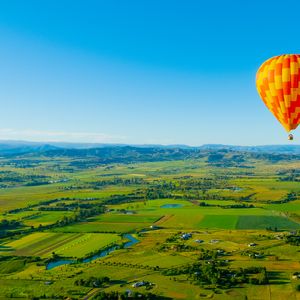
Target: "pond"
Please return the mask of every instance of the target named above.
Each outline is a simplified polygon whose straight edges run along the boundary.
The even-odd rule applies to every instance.
[[[160,207],[162,208],[179,208],[183,206],[182,204],[165,204]]]
[[[83,260],[82,263],[88,263],[99,258],[107,256],[110,253],[118,249],[120,249],[120,247],[116,245],[117,246],[112,246],[112,247],[102,251],[90,257]],[[80,261],[72,259],[61,259],[63,260],[54,261],[47,264],[46,269],[46,270],[50,270],[59,266],[70,264],[79,263]],[[124,243],[123,248],[128,248],[140,242],[140,241],[129,234],[126,234],[122,236],[130,241]]]

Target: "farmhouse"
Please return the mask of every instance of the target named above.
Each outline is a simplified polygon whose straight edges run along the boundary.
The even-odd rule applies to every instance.
[[[217,239],[213,239],[209,242],[212,244],[218,243],[220,241]]]
[[[155,225],[151,225],[150,228],[151,229],[153,230],[160,229],[160,227]]]
[[[281,235],[278,234],[274,236],[277,240],[281,240],[285,237],[282,235]]]
[[[197,239],[194,241],[197,243],[203,243],[204,241],[205,240]]]
[[[192,236],[192,234],[190,233],[185,233],[181,235],[181,237],[183,240],[187,240],[191,238]]]
[[[300,277],[300,272],[294,272],[292,278],[295,279],[299,279]]]
[[[148,286],[152,286],[153,284],[153,283],[146,281],[138,281],[140,282],[136,282],[132,284],[132,287],[137,288],[137,287]]]

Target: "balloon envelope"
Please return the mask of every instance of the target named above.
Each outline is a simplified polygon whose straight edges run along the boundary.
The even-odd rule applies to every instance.
[[[288,132],[294,129],[296,129],[300,122],[300,55],[296,54],[287,54],[273,57],[264,62],[260,67],[256,75],[256,84],[258,92],[264,103],[282,125]]]

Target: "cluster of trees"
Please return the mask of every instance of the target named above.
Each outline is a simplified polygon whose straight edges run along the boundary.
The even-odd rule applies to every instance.
[[[182,233],[183,232],[180,232],[176,233],[171,236],[167,238],[165,242],[168,243],[173,243],[177,241],[180,237],[180,236]]]
[[[154,293],[148,293],[144,294],[139,292],[126,292],[122,293],[118,292],[111,291],[113,292],[101,292],[94,297],[93,299],[98,300],[124,300],[128,299],[133,300],[171,300],[171,298],[161,296],[153,294]]]
[[[276,174],[280,175],[279,180],[280,181],[286,181],[299,182],[300,180],[300,169],[290,169],[286,170],[281,170]]]
[[[167,276],[175,276],[179,275],[184,274],[188,275],[188,278],[196,284],[203,286],[214,286],[220,288],[228,288],[233,287],[239,284],[245,283],[256,284],[268,284],[268,278],[266,269],[262,267],[254,267],[235,269],[231,269],[230,267],[226,267],[226,262],[219,260],[210,260],[208,261],[201,261],[184,267],[165,270],[162,273]]]
[[[85,220],[86,218],[101,214],[105,212],[105,208],[104,206],[100,204],[101,205],[93,205],[93,207],[87,209],[79,208],[74,215],[70,216],[64,216],[63,219],[60,220],[55,223],[54,226],[55,227],[65,226],[70,224]]]
[[[227,205],[222,205],[210,204],[206,202],[202,201],[199,204],[199,206],[208,207],[206,206],[214,207],[218,207],[226,209],[229,208],[227,209],[235,208],[233,209],[248,208],[255,208],[255,206],[253,204],[239,203]]]
[[[76,185],[70,186],[65,186],[60,189],[67,190],[72,190],[76,189],[78,190],[87,189],[92,189],[96,190],[101,189],[104,187],[114,185],[120,185],[124,186],[148,184],[148,182],[141,178],[135,177],[130,178],[126,178],[114,177],[115,178],[105,180],[103,179],[87,183],[80,183]]]
[[[134,264],[123,262],[118,262],[102,261],[101,264],[109,266],[119,266],[131,268],[143,269],[148,270],[159,271],[160,269],[160,267],[158,266],[153,266],[141,264]]]
[[[228,260],[219,259],[220,256],[226,255],[226,252],[221,249],[215,250],[209,250],[201,249],[197,262],[183,266],[163,270],[161,274],[168,276],[175,276],[183,274],[186,274],[190,280],[199,285],[204,286],[213,286],[221,288],[227,288],[235,286],[242,283],[261,284],[268,284],[268,278],[266,269],[262,267],[254,267],[235,269],[230,268]]]
[[[9,187],[13,187],[19,185],[32,186],[37,185],[48,184],[51,177],[43,175],[16,173],[18,172],[8,171],[3,171],[1,172],[0,173],[0,183],[1,181],[0,187],[4,188]]]
[[[80,209],[90,209],[94,207],[96,205],[93,203],[84,203],[77,201],[79,202],[73,202],[69,203],[61,202],[58,203],[54,206],[40,206],[39,209],[41,211],[72,211]]]
[[[251,250],[247,250],[243,252],[242,251],[241,255],[247,256],[254,259],[258,259],[263,258],[265,257],[265,253],[262,251],[255,251]]]
[[[218,205],[221,207],[226,209],[227,208],[232,208],[236,209],[243,208],[254,208],[256,207],[252,204],[248,204],[242,203],[241,204],[237,203],[236,204],[226,205]]]
[[[180,232],[178,233],[173,235],[169,237],[165,240],[165,242],[158,246],[158,251],[167,251],[171,250],[179,252],[182,252],[195,251],[199,248],[191,245],[185,244],[182,238],[182,233]],[[199,260],[202,260],[215,259],[219,256],[223,256],[227,254],[226,253],[223,249],[207,250],[201,248],[198,257]]]
[[[150,183],[138,178],[122,179],[116,178],[108,181],[101,181],[93,183],[93,185],[100,185],[107,184],[111,185],[115,184],[130,185],[128,184],[143,185],[142,187],[137,189],[129,194],[123,195],[119,194],[110,196],[106,201],[107,204],[115,204],[134,201],[142,199],[147,200],[151,200],[161,198],[188,199],[207,199],[232,200],[232,197],[225,197],[218,194],[206,194],[207,190],[213,189],[232,188],[226,185],[226,181],[216,180],[212,178],[197,179],[176,180],[170,181],[160,180],[156,180]]]
[[[188,178],[184,180],[172,180],[168,181],[162,180],[156,180],[141,188],[133,192],[133,194],[137,195],[143,199],[148,200],[168,198],[176,199],[205,200],[233,200],[233,199],[241,201],[248,200],[255,195],[254,193],[247,196],[241,196],[237,193],[233,195],[227,196],[221,194],[217,192],[212,193],[210,190],[218,189],[219,190],[226,189],[230,190],[234,190],[237,188],[230,185],[227,180],[221,179],[216,177],[197,179],[192,179]]]
[[[277,204],[287,203],[293,201],[297,200],[300,195],[300,192],[296,192],[292,191],[290,192],[288,192],[281,200],[277,201],[268,201],[268,203]]]
[[[203,247],[200,251],[198,258],[198,260],[202,261],[203,260],[217,260],[217,259],[219,256],[223,256],[227,253],[222,249],[218,249],[214,250],[203,249]]]
[[[274,153],[256,153],[254,152],[250,154],[253,159],[264,160],[266,160],[272,163],[276,163],[282,161],[288,161],[299,160],[299,155],[290,154]]]
[[[179,185],[172,188],[171,189],[167,188],[163,185],[157,184],[157,185],[151,183],[151,187],[145,188],[143,191],[143,198],[146,200],[160,199],[167,198],[177,199],[204,200],[232,200],[233,197],[224,196],[218,193],[206,193],[211,188],[205,187],[199,189],[195,186],[188,187]],[[222,188],[226,188],[225,186]],[[212,189],[215,187],[211,187]]]
[[[0,262],[6,261],[10,261],[21,262],[23,266],[24,265],[27,263],[35,262],[39,262],[43,260],[40,257],[36,256],[24,256],[20,257],[16,256],[12,256],[6,255],[8,256],[0,256]],[[11,266],[8,265],[7,268],[9,268],[11,267],[13,270],[16,266],[12,264],[11,265]]]
[[[249,168],[253,168],[253,166],[249,166],[244,164],[246,161],[247,155],[243,154],[245,153],[237,154],[227,153],[224,151],[217,151],[219,152],[215,152],[208,154],[207,158],[207,162],[211,165],[215,166],[216,167],[228,167]]]
[[[269,282],[267,271],[265,267],[248,267],[250,268],[241,269],[245,275],[256,275],[254,276],[248,277],[247,283],[248,281],[250,284],[261,285],[268,284]]]
[[[15,229],[22,226],[21,222],[20,222],[16,220],[12,220],[2,219],[0,222],[0,230],[6,230]]]
[[[266,229],[267,231],[278,232],[279,230],[277,226],[271,227],[273,226],[267,226]]]
[[[21,168],[33,168],[39,165],[40,161],[41,160],[35,160],[29,159],[31,160],[21,159],[11,159],[9,157],[7,161],[2,161],[0,164],[1,167],[6,167],[6,166],[10,167]]]
[[[98,189],[106,186],[113,185],[120,185],[124,186],[135,185],[148,184],[148,182],[143,179],[138,177],[126,178],[114,177],[113,179],[103,180],[93,182],[89,183],[89,185],[91,188]]]
[[[116,204],[127,203],[141,200],[143,197],[139,191],[135,191],[135,192],[127,194],[116,194],[109,196],[109,198],[103,201],[103,204],[108,205],[112,205]]]
[[[93,277],[93,276],[86,279],[80,279],[76,280],[74,284],[77,286],[94,287],[99,287],[105,285],[103,284],[107,284],[110,282],[110,278],[106,276],[102,277]]]
[[[165,251],[172,250],[178,252],[184,252],[193,251],[197,250],[197,248],[190,245],[187,245],[183,243],[165,244],[164,242],[158,249],[158,251]]]
[[[298,232],[294,233],[296,234],[291,234],[286,236],[285,239],[286,243],[297,246],[300,246],[300,233]]]
[[[292,192],[288,192],[285,197],[281,200],[276,202],[277,203],[286,203],[297,200],[298,198],[299,195],[300,197],[300,193],[298,192],[290,191]]]
[[[18,212],[32,210],[32,208],[39,207],[49,207],[49,205],[58,202],[57,206],[67,206],[72,205],[71,203],[69,204],[64,203],[63,201],[73,201],[77,200],[79,201],[83,201],[100,200],[100,198],[83,198],[67,197],[64,197],[60,198],[56,198],[48,200],[40,201],[39,203],[27,205],[26,207],[19,208],[7,211],[11,214],[20,213]],[[84,206],[85,205],[79,202],[79,204]],[[73,205],[78,205],[77,203]],[[81,207],[84,208],[86,207]]]
[[[56,199],[52,199],[39,202],[39,203],[27,205],[26,207],[18,208],[11,210],[7,211],[11,214],[15,214],[18,213],[22,211],[25,211],[32,210],[32,208],[37,207],[42,205],[46,205],[45,206],[50,204],[64,200],[66,200],[66,198],[54,198]]]

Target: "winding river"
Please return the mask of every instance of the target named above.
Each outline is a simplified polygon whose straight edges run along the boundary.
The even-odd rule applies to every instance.
[[[100,252],[99,253],[92,256],[83,260],[83,261],[67,259],[63,259],[51,262],[46,265],[46,270],[50,270],[59,266],[71,264],[80,263],[88,263],[99,258],[107,256],[110,253],[118,249],[120,249],[120,247],[116,245],[109,248]],[[140,241],[129,234],[126,234],[122,236],[130,241],[123,244],[123,248],[128,248],[140,242]]]

